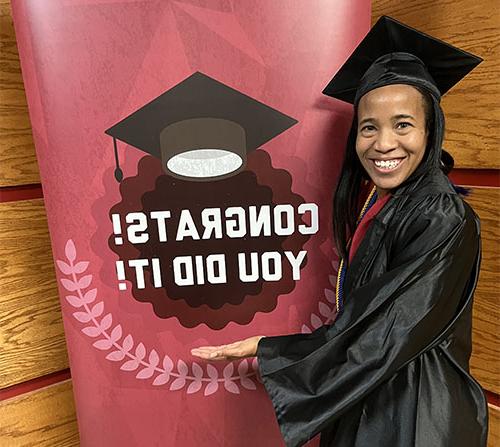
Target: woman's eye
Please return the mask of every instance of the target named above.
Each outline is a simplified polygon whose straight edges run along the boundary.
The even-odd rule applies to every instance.
[[[400,122],[399,124],[398,122],[396,127],[399,129],[405,129],[411,127],[411,123],[407,122]]]
[[[375,127],[371,125],[366,125],[361,128],[362,133],[363,132],[370,132],[375,130]]]

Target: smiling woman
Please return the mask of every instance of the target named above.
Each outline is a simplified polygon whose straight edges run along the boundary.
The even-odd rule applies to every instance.
[[[448,161],[442,148],[444,118],[440,105],[441,96],[479,63],[480,59],[383,16],[376,24],[328,85],[323,93],[354,104],[354,116],[342,170],[335,194],[333,224],[335,240],[341,258],[336,292],[338,316],[334,323],[320,327],[310,334],[252,337],[223,346],[203,347],[191,352],[201,358],[226,360],[256,355],[263,382],[271,400],[287,447],[299,447],[320,432],[320,447],[485,447],[488,426],[486,400],[482,389],[470,374],[472,301],[481,259],[479,219],[446,176]],[[373,184],[370,194],[365,199],[362,187]]]

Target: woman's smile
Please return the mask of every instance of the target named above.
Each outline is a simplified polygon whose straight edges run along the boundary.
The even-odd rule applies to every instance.
[[[376,169],[382,174],[388,174],[393,172],[397,170],[401,166],[405,159],[404,157],[402,158],[380,159],[371,159]]]

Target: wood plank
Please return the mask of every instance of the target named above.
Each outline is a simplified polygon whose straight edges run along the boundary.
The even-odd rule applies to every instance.
[[[12,447],[36,446],[41,447],[71,447],[80,445],[73,396],[71,379],[17,397],[0,402],[0,445]]]
[[[473,351],[471,361],[471,371],[483,387],[495,393],[500,394],[500,349],[498,341],[500,314],[500,294],[498,289],[500,265],[498,254],[498,241],[500,237],[499,225],[500,213],[498,206],[500,202],[500,188],[473,188],[472,195],[466,199],[472,206],[481,219],[482,249],[482,260],[480,276],[475,295],[473,318]]]
[[[68,362],[52,256],[43,199],[35,199],[23,201],[0,203],[0,389],[5,387],[53,372],[68,368]]]
[[[500,447],[500,408],[496,406],[490,404],[488,405],[489,413],[489,426],[488,443],[488,447]]]
[[[0,187],[26,184],[39,183],[40,181],[26,99],[11,14],[10,2],[3,0],[0,4]]]
[[[444,146],[454,157],[458,168],[500,168],[499,139],[497,129],[500,123],[500,110],[497,105],[500,101],[500,84],[497,80],[500,76],[500,34],[498,30],[500,23],[500,9],[490,0],[439,0],[414,0],[410,2],[403,2],[399,0],[372,0],[372,21],[375,22],[383,14],[388,15],[407,24],[484,58],[484,62],[480,65],[444,97],[442,103],[447,120],[447,130]]]

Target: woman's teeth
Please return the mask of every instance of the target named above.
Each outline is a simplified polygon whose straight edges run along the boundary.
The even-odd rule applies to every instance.
[[[380,160],[374,160],[374,163],[377,167],[390,170],[398,167],[402,160],[403,159],[395,159],[393,160],[388,160],[384,161]]]

